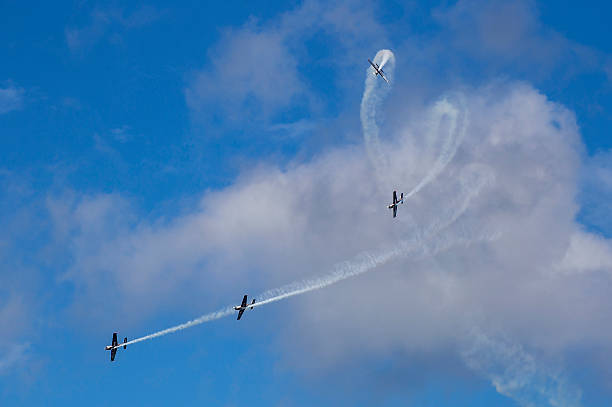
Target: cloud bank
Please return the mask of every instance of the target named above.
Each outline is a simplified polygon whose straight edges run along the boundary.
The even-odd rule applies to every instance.
[[[563,360],[568,350],[592,344],[607,348],[612,331],[604,329],[611,303],[606,291],[595,279],[609,281],[610,241],[587,231],[575,220],[582,145],[573,114],[524,83],[506,83],[463,92],[461,110],[469,117],[461,144],[439,175],[400,208],[399,217],[393,222],[385,206],[391,191],[380,191],[377,177],[363,147],[346,147],[330,151],[312,161],[283,171],[266,165],[243,174],[232,186],[204,194],[198,209],[173,219],[140,220],[127,200],[112,194],[48,202],[73,249],[74,263],[65,277],[79,287],[79,303],[88,309],[100,301],[106,284],[116,287],[117,303],[133,305],[138,312],[150,313],[173,303],[178,292],[185,298],[199,296],[204,288],[218,304],[238,283],[252,291],[311,276],[362,252],[421,237],[455,211],[457,198],[475,180],[487,180],[459,216],[435,240],[422,247],[422,254],[396,260],[323,295],[305,296],[291,307],[296,316],[283,334],[298,337],[298,343],[312,359],[342,365],[358,351],[383,357],[400,348],[408,358],[424,349],[429,352],[455,351],[466,358],[466,365],[489,378],[499,391],[526,406],[533,402],[518,395],[531,392],[552,405],[579,405],[580,393],[563,375]],[[452,114],[436,114],[437,102],[421,113],[421,117],[437,117],[438,121],[411,120],[381,139],[392,172],[405,175],[396,181],[405,190],[415,186],[438,162]],[[558,369],[547,368],[550,354],[560,361]],[[366,327],[381,335],[362,335]],[[541,391],[543,381],[552,384]],[[352,338],[349,345],[340,338]],[[347,303],[354,308],[346,314]]]
[[[397,363],[409,365],[421,355],[453,354],[462,359],[467,369],[486,378],[501,393],[524,405],[580,405],[580,392],[563,369],[572,352],[600,349],[602,365],[610,355],[609,309],[610,241],[575,221],[580,208],[579,183],[584,164],[582,141],[572,113],[524,82],[496,82],[486,86],[450,91],[423,107],[409,105],[411,114],[403,115],[413,89],[400,86],[384,106],[391,124],[377,128],[378,154],[368,154],[369,143],[331,149],[305,163],[294,163],[285,168],[262,164],[244,171],[234,184],[220,190],[206,191],[194,208],[170,218],[142,214],[130,200],[117,194],[51,197],[47,204],[55,220],[58,237],[67,243],[72,261],[64,277],[76,287],[75,309],[87,309],[87,316],[108,325],[108,316],[96,313],[101,304],[124,307],[125,326],[169,308],[198,311],[226,303],[238,286],[252,292],[310,278],[366,251],[378,251],[407,240],[420,242],[430,229],[443,225],[445,230],[413,255],[398,258],[326,292],[287,302],[294,317],[279,333],[304,351],[296,356],[278,340],[285,362],[297,370],[317,369],[322,375],[362,357],[389,358],[400,351],[404,358]],[[300,70],[300,49],[294,40],[306,32],[316,15],[316,32],[340,33],[348,50],[360,47],[367,40],[349,27],[366,27],[374,36],[384,32],[348,3],[329,8],[317,2],[307,2],[271,27],[251,22],[241,29],[227,32],[211,53],[211,64],[195,75],[185,92],[187,103],[197,119],[218,105],[224,115],[248,124],[254,121],[274,122],[295,104],[314,112],[319,102],[309,91]],[[450,43],[455,53],[482,61],[496,54],[496,67],[523,61],[541,61],[546,73],[572,49],[597,59],[589,50],[564,41],[560,49],[546,48],[558,38],[540,27],[528,3],[502,5],[520,24],[502,27],[495,36],[485,36],[489,27],[501,24],[498,13],[478,2],[462,1],[433,15],[445,28],[430,47],[419,44],[422,59]],[[413,193],[394,221],[385,207],[393,188]],[[456,218],[458,198],[474,184],[482,186]],[[330,59],[341,70],[353,61],[337,57]],[[445,364],[433,359],[431,368],[443,372]],[[525,49],[516,44],[533,44]]]

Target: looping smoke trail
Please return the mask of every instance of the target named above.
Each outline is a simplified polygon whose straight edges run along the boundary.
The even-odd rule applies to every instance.
[[[440,133],[443,129],[444,119],[448,118],[448,127],[444,141],[436,160],[431,168],[421,181],[406,194],[406,198],[410,198],[435,179],[446,167],[453,158],[466,132],[468,121],[467,111],[463,105],[462,99],[460,95],[451,102],[449,97],[444,98],[435,104],[431,112],[429,120],[429,130],[426,136],[430,146],[434,144]],[[376,119],[377,114],[383,101],[389,92],[390,86],[372,74],[372,68],[368,67],[366,75],[365,86],[361,104],[360,115],[366,152],[381,184],[386,184],[389,174],[392,173],[389,159],[382,148],[379,135],[379,129]],[[386,66],[386,74],[392,79],[395,66],[395,56],[390,50],[383,49],[378,52],[373,61],[381,67]]]
[[[420,252],[423,256],[428,255],[434,255],[453,246],[454,242],[445,241],[441,244],[431,241],[438,233],[447,228],[459,218],[467,209],[470,203],[483,187],[487,185],[490,179],[486,174],[477,174],[471,174],[463,185],[463,194],[454,202],[450,206],[453,210],[446,214],[447,218],[434,223],[422,233],[409,240],[402,240],[396,243],[393,247],[374,252],[364,252],[351,261],[347,261],[337,264],[332,272],[326,275],[289,284],[275,289],[269,290],[256,297],[262,299],[251,306],[256,307],[323,288],[370,271],[400,256],[416,255]],[[172,333],[227,316],[235,312],[230,306],[184,323],[128,342],[118,346],[129,345]],[[474,240],[463,240],[456,243],[468,245]],[[495,237],[484,236],[484,239],[490,239]]]
[[[463,108],[459,108],[453,105],[446,97],[435,104],[430,116],[429,125],[430,128],[428,137],[430,141],[436,138],[442,125],[444,117],[448,117],[449,122],[447,136],[441,148],[441,152],[430,170],[422,180],[411,190],[406,194],[406,198],[409,198],[418,192],[437,177],[446,167],[456,154],[458,148],[462,142],[466,132],[468,121],[467,109]]]
[[[360,109],[360,115],[363,131],[366,151],[375,170],[379,179],[384,179],[384,174],[388,173],[389,163],[383,151],[380,143],[378,126],[376,122],[376,114],[382,102],[390,90],[390,86],[388,84],[372,74],[372,68],[368,66],[366,75],[365,86]],[[372,61],[381,67],[386,66],[385,74],[392,82],[395,63],[394,54],[389,50],[383,49],[378,52]]]

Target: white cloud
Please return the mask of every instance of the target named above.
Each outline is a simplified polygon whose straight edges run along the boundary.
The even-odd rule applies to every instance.
[[[452,217],[475,176],[489,179],[459,218],[422,247],[426,254],[441,246],[449,246],[437,255],[400,258],[376,271],[322,292],[286,302],[292,316],[280,334],[307,356],[307,360],[285,348],[288,361],[301,368],[314,362],[320,372],[364,355],[388,357],[399,349],[406,354],[406,363],[424,352],[431,354],[465,348],[465,338],[476,327],[489,338],[494,331],[504,334],[503,349],[530,349],[524,363],[498,354],[501,365],[512,359],[519,372],[551,352],[561,361],[568,350],[583,347],[609,349],[612,330],[606,328],[611,302],[608,293],[589,278],[591,270],[609,270],[610,241],[587,234],[575,219],[582,146],[573,114],[524,83],[496,84],[463,95],[468,122],[465,138],[452,162],[440,176],[401,207],[394,221],[385,207],[390,191],[382,191],[362,148],[346,147],[331,151],[308,163],[292,166],[286,171],[264,166],[244,173],[232,186],[204,194],[198,208],[173,219],[141,220],[123,197],[104,195],[53,202],[58,226],[69,224],[67,235],[74,262],[67,277],[77,285],[78,308],[96,313],[96,304],[120,304],[128,319],[138,319],[167,306],[219,307],[235,296],[237,283],[251,293],[330,270],[333,264],[353,257],[362,251],[385,247],[422,235],[423,231]],[[421,119],[429,114],[425,110],[406,120],[383,141],[391,164],[390,176],[399,190],[408,190],[422,178],[437,155],[438,132],[429,132]],[[538,367],[534,379],[514,387],[492,380],[502,392],[529,406],[515,393],[524,389],[575,405],[579,393],[558,376],[562,371]],[[557,383],[543,392],[538,389],[544,379]],[[555,273],[560,264],[570,265],[573,273]],[[110,286],[113,301],[107,301]]]
[[[267,117],[282,110],[286,110],[294,103],[296,98],[305,97],[306,91],[298,76],[296,60],[289,51],[282,35],[276,32],[252,26],[236,31],[228,31],[214,50],[210,52],[211,67],[198,74],[186,92],[187,105],[198,114],[210,114],[223,116],[225,120],[241,120],[245,115],[247,119],[255,120]]]
[[[27,356],[27,352],[30,344],[25,344],[4,344],[0,353],[0,375],[14,374],[15,370],[14,369],[17,364],[23,363]]]
[[[80,27],[66,27],[65,32],[66,42],[71,51],[75,52],[94,45],[110,32],[114,32],[117,37],[120,32],[131,29],[140,28],[156,21],[162,16],[162,12],[153,7],[144,5],[129,13],[119,8],[95,8],[91,13],[90,21],[87,25]]]
[[[276,20],[261,22],[251,18],[242,28],[225,30],[221,39],[208,53],[209,64],[195,75],[185,91],[187,105],[192,110],[195,120],[247,125],[278,121],[278,115],[292,111],[299,107],[308,111],[320,112],[323,107],[321,99],[312,92],[297,66],[325,67],[327,73],[325,79],[332,86],[343,83],[342,76],[349,66],[353,71],[358,65],[363,70],[363,49],[375,50],[373,43],[385,43],[386,33],[374,18],[373,7],[370,3],[345,1],[331,3],[310,0],[304,2],[297,8],[281,15]],[[329,48],[334,50],[333,55],[322,60],[317,56],[312,56],[306,44],[317,34],[327,35],[330,41]],[[361,65],[355,64],[355,54],[361,54]]]
[[[25,91],[21,88],[12,85],[5,87],[0,87],[0,114],[4,114],[15,110],[19,110],[23,106],[24,96]]]
[[[503,338],[494,338],[474,329],[471,334],[469,344],[461,353],[469,367],[488,377],[499,393],[515,399],[521,406],[581,406],[581,391],[570,384],[562,370],[543,364],[524,349],[520,344],[514,343]]]
[[[593,272],[597,271],[612,272],[612,247],[609,240],[591,233],[579,231],[572,236],[568,249],[558,267],[558,271],[567,272]]]
[[[27,314],[26,310],[27,306],[21,297],[14,293],[10,293],[4,302],[4,300],[0,302],[0,325],[5,327],[2,337],[0,339],[0,375],[8,374],[14,371],[15,366],[25,361],[27,357],[27,351],[30,344],[16,342],[25,329],[30,326],[26,319]],[[3,289],[0,294],[4,291]]]
[[[602,52],[568,39],[540,22],[537,4],[530,0],[511,1],[507,0],[488,1],[478,0],[461,0],[450,6],[437,8],[433,13],[434,19],[443,26],[443,31],[440,40],[465,54],[497,67],[512,65],[515,71],[530,72],[530,77],[547,78],[554,69],[561,68],[566,78],[579,72],[592,71],[605,71],[605,64],[609,58]]]

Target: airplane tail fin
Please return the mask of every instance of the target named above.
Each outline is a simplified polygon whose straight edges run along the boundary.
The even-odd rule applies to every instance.
[[[123,344],[127,343],[127,337],[125,337],[123,342],[125,343]],[[124,345],[123,348],[126,349],[127,347],[127,345]]]
[[[251,303],[251,305],[254,304],[255,303],[255,299],[253,299]],[[253,309],[252,305],[250,308],[252,310]]]

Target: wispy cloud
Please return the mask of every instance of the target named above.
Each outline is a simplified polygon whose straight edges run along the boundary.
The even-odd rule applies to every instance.
[[[581,391],[569,382],[563,370],[558,367],[553,367],[548,363],[543,363],[527,351],[519,344],[502,337],[494,337],[474,328],[469,336],[469,342],[461,353],[469,367],[485,375],[495,387],[498,392],[515,400],[522,406],[527,407],[535,406],[570,407],[581,407]]]
[[[25,92],[24,89],[17,86],[9,83],[8,86],[0,87],[0,114],[4,114],[12,111],[21,109],[23,105]]]
[[[30,343],[23,343],[21,344],[4,344],[0,353],[0,375],[5,375],[15,371],[15,366],[20,363],[24,362],[27,358],[27,352],[30,346]]]
[[[6,300],[0,302],[0,325],[6,328],[0,340],[0,375],[10,374],[17,365],[24,362],[27,358],[27,352],[30,346],[29,343],[18,343],[24,331],[30,328],[28,321],[27,305],[21,297],[13,290],[9,290],[8,294],[5,289],[0,289],[0,294],[7,293]],[[0,299],[4,298],[0,296]]]
[[[81,50],[94,45],[104,37],[110,33],[119,35],[126,30],[140,28],[154,22],[160,18],[163,13],[157,9],[151,6],[143,6],[131,12],[127,12],[123,9],[119,8],[95,8],[91,13],[89,24],[79,27],[67,27],[65,30],[65,36],[68,47],[73,51]]]
[[[131,126],[127,125],[122,125],[122,126],[110,129],[110,134],[115,140],[119,142],[124,143],[132,139],[134,136],[132,132]]]
[[[314,0],[308,0],[295,9],[281,15],[273,21],[259,21],[250,18],[241,28],[225,30],[221,40],[209,52],[209,64],[193,76],[185,92],[187,104],[192,111],[195,119],[213,123],[221,121],[227,124],[251,125],[255,123],[263,123],[266,129],[279,115],[299,109],[306,112],[321,112],[325,104],[310,88],[298,66],[325,66],[327,71],[326,81],[331,85],[342,84],[342,72],[354,63],[355,53],[369,47],[374,52],[373,43],[384,43],[387,34],[373,16],[371,3],[345,1],[330,3]],[[323,59],[311,55],[305,43],[318,34],[326,34],[333,43],[334,54]]]
[[[460,0],[454,4],[440,7],[434,10],[433,17],[442,27],[440,40],[462,54],[498,68],[512,65],[516,71],[529,72],[529,76],[541,79],[546,78],[555,70],[563,72],[565,78],[584,72],[605,71],[609,57],[605,53],[571,40],[540,22],[537,3],[527,0],[514,1],[500,0],[490,2],[479,0]]]
[[[294,99],[307,97],[307,91],[298,74],[296,59],[290,52],[281,34],[263,27],[249,26],[236,31],[232,30],[225,33],[223,40],[210,53],[211,67],[197,74],[186,93],[187,104],[196,114],[196,118],[203,115],[217,117],[223,116],[223,120],[235,121],[239,120],[254,121],[266,120],[270,116],[280,111],[289,109]]]
[[[286,137],[291,137],[293,138],[300,137],[313,132],[317,128],[317,124],[310,120],[306,119],[302,119],[295,122],[287,123],[277,123],[269,127],[269,131],[276,132]]]

